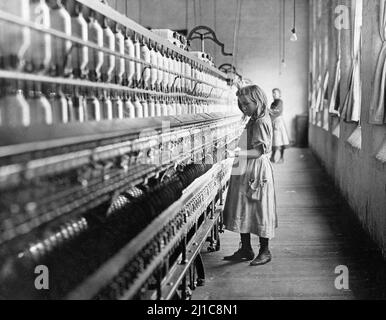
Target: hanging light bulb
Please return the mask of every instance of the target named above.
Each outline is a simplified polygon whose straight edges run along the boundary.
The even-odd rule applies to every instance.
[[[294,27],[291,31],[292,35],[291,33],[290,41],[294,41],[293,42],[297,41],[297,37],[295,28]]]
[[[290,41],[294,41],[293,42],[297,41],[296,28],[295,30],[296,22],[296,0],[294,0],[293,7],[294,10],[293,15],[293,27],[291,31],[292,35],[291,33]]]
[[[281,64],[282,68],[286,68],[286,64],[285,59],[282,59]]]

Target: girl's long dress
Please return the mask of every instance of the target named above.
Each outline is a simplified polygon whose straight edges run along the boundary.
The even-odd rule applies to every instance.
[[[255,115],[251,117],[240,139],[239,147],[244,150],[256,149],[263,150],[263,155],[257,159],[248,159],[244,158],[236,159],[233,166],[231,178],[224,210],[224,224],[226,229],[240,233],[252,233],[270,239],[274,237],[278,223],[276,209],[276,202],[273,172],[272,166],[268,156],[271,151],[272,143],[272,123],[267,111],[263,116],[259,117]]]
[[[283,103],[281,99],[275,99],[271,106],[270,110],[269,110],[272,121],[273,131],[273,147],[278,147],[287,146],[290,144],[288,135],[283,116]]]

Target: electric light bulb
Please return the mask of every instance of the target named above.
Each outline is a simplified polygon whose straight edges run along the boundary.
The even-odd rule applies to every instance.
[[[292,33],[290,39],[290,41],[297,41],[297,37],[295,28],[294,27],[291,31]]]

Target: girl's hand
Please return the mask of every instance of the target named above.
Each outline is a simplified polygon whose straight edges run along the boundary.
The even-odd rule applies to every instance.
[[[237,158],[239,156],[240,148],[237,148],[233,151],[227,150],[227,153],[230,158]]]
[[[234,158],[235,157],[235,153],[233,151],[227,150],[226,149],[227,156],[230,158]]]

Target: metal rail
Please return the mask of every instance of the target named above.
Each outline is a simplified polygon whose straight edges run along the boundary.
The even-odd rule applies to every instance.
[[[95,82],[70,78],[56,77],[13,71],[0,70],[0,79],[5,79],[46,83],[61,85],[67,85],[75,87],[95,88],[99,89],[112,90],[137,94],[147,94],[151,96],[178,97],[184,97],[204,101],[223,101],[226,99],[216,98],[211,98],[192,95],[187,93],[165,92],[133,88],[128,87],[111,83]],[[203,83],[209,86],[214,87],[214,85],[191,78],[194,82]],[[216,88],[224,91],[224,89],[217,87]]]
[[[70,36],[63,32],[48,28],[33,22],[25,20],[15,15],[4,12],[0,10],[0,20],[26,27],[39,32],[45,33],[60,39],[66,40],[81,46],[85,46],[91,49],[97,50],[109,55],[113,55],[119,58],[127,59],[146,66],[164,71],[195,81],[209,85],[212,84],[200,81],[194,78],[188,77],[182,74],[173,72],[165,68],[156,66],[143,60],[128,56],[115,51],[113,51],[107,48],[101,47],[96,44],[89,41],[85,41],[76,37]],[[225,80],[228,79],[226,75],[217,69],[206,64],[187,52],[176,47],[161,38],[157,35],[138,25],[129,18],[121,16],[127,20],[129,25],[135,24],[137,26],[128,28],[132,30],[142,28],[147,33],[146,37],[150,39],[157,38],[157,43],[163,42],[162,45],[200,64],[205,69]],[[109,7],[102,4],[103,8],[99,8],[102,12],[99,13],[106,15],[112,11],[119,16],[121,15]],[[97,1],[91,1],[92,5],[101,5]],[[105,14],[104,9],[109,9]],[[77,0],[78,2],[82,2],[81,0]]]

